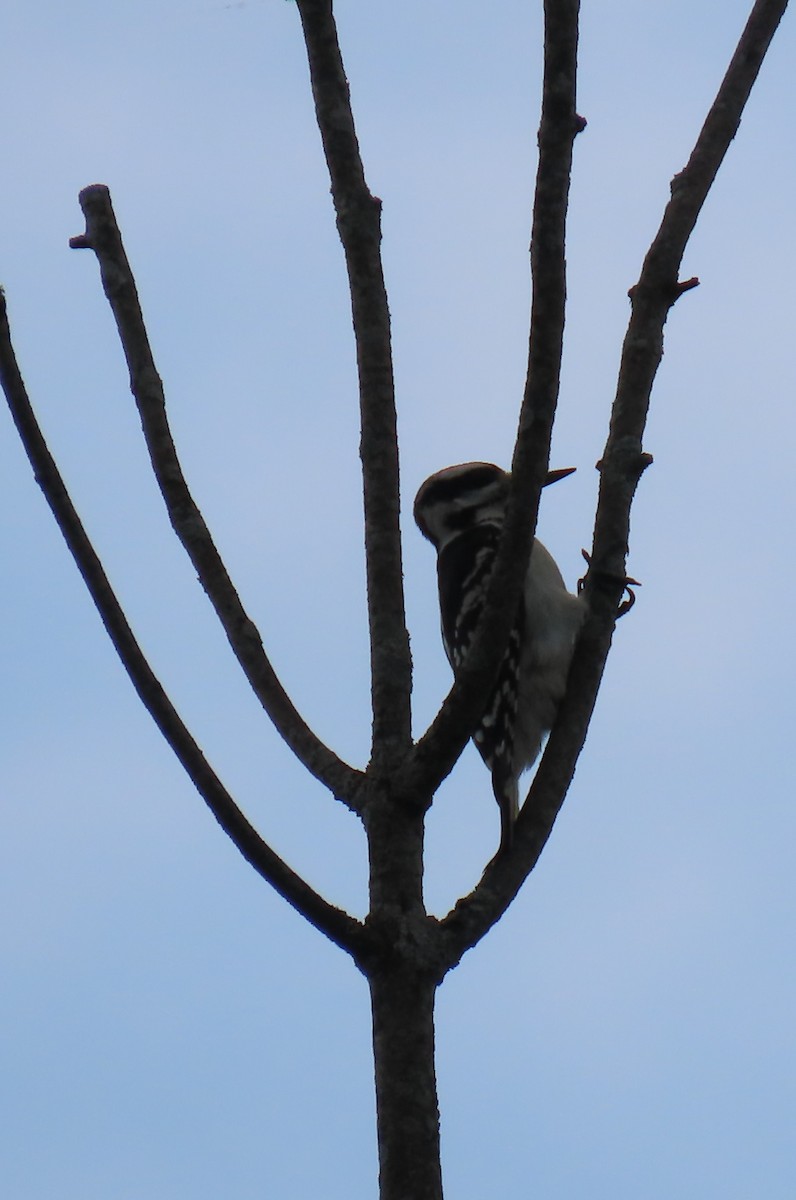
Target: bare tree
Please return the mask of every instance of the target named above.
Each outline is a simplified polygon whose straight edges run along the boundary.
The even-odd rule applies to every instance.
[[[699,281],[678,279],[683,252],[739,120],[787,0],[757,0],[686,167],[672,180],[670,201],[631,293],[632,306],[606,444],[600,460],[600,493],[584,585],[588,614],[571,668],[567,694],[522,809],[511,852],[489,861],[477,886],[440,921],[427,913],[423,897],[424,820],[434,796],[478,722],[504,653],[532,545],[540,491],[547,469],[562,357],[566,284],[564,250],[573,144],[584,123],[576,111],[578,0],[545,0],[544,76],[531,253],[533,291],[527,377],[513,458],[509,508],[488,605],[471,651],[436,719],[415,744],[411,735],[411,664],[404,608],[399,512],[399,467],[389,317],[380,254],[380,204],[366,184],[330,0],[297,0],[308,54],[314,101],[348,273],[358,361],[373,719],[370,761],[363,771],[344,762],[311,731],[284,690],[233,585],[184,478],[167,420],[163,389],[152,356],[134,282],[106,187],[93,184],[80,194],[87,227],[70,245],[94,251],[124,351],[151,463],[172,523],[220,620],[234,654],[268,717],[307,770],[364,823],[369,846],[370,910],[364,922],[335,907],[279,857],[247,819],[203,755],[143,656],[36,423],[11,345],[4,299],[0,311],[0,374],[11,411],[35,473],[122,662],[144,704],[214,815],[249,863],[302,915],[348,954],[368,981],[371,993],[382,1200],[432,1200],[442,1195],[434,1056],[434,999],[443,978],[501,917],[536,864],[561,808],[586,735],[627,580],[629,514],[639,478],[651,460],[642,445],[652,385],[662,353],[664,323],[675,300]]]

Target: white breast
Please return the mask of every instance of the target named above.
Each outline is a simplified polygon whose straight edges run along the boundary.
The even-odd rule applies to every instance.
[[[525,591],[526,629],[525,646],[520,673],[520,690],[515,737],[515,765],[518,775],[535,760],[539,753],[542,741],[554,722],[557,709],[565,691],[567,675],[577,634],[585,615],[585,606],[582,600],[568,592],[556,563],[545,547],[535,539]]]

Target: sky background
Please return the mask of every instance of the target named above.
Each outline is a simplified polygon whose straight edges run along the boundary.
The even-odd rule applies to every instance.
[[[682,273],[703,281],[672,310],[645,444],[654,457],[634,505],[630,572],[644,582],[634,612],[621,623],[577,777],[543,858],[505,919],[445,982],[438,999],[438,1067],[446,1196],[640,1199],[792,1200],[796,1187],[795,771],[793,750],[794,296],[793,16],[785,19],[687,252]],[[0,266],[20,365],[47,437],[146,653],[217,770],[268,841],[332,901],[363,915],[366,903],[365,841],[357,821],[294,763],[250,694],[167,520],[150,471],[94,256],[66,246],[83,225],[76,192],[92,181],[110,185],[167,394],[170,417],[190,484],[285,685],[315,730],[356,766],[368,756],[369,714],[355,367],[347,294],[294,4],[280,0],[6,1],[0,43],[3,179]],[[376,1196],[374,1108],[367,987],[349,961],[266,888],[220,832],[135,697],[68,556],[3,409],[1,416],[0,837],[0,1180],[8,1200],[349,1200]],[[525,370],[529,287],[527,251],[540,85],[541,4],[339,0],[337,11],[368,181],[384,202],[384,259],[393,320],[402,458],[407,602],[416,669],[415,728],[420,735],[450,684],[438,633],[433,553],[411,524],[411,497],[433,469],[474,458],[508,464]],[[539,531],[573,587],[590,541],[597,479],[632,282],[740,33],[748,0],[596,0],[583,6],[578,106],[589,126],[576,143],[570,227],[568,337],[552,463],[580,470],[544,497]],[[469,747],[428,817],[427,904],[440,915],[476,882],[499,834],[484,767]]]

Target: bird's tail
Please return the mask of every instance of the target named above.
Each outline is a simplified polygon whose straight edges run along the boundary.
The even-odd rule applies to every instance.
[[[493,791],[500,810],[501,822],[501,835],[498,855],[505,853],[509,850],[512,844],[514,829],[519,807],[518,779],[513,775],[504,777],[500,774],[493,774]]]

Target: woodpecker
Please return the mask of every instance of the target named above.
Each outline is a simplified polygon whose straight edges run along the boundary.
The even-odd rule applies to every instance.
[[[505,657],[473,740],[492,776],[492,788],[501,813],[500,854],[509,848],[519,807],[519,776],[537,760],[544,736],[551,730],[564,691],[575,641],[586,611],[583,600],[568,591],[556,563],[545,547],[535,539]],[[473,462],[448,467],[433,474],[421,485],[414,503],[414,517],[421,532],[436,548],[442,637],[448,660],[455,674],[466,657],[482,611],[504,521],[511,476],[492,463]],[[574,468],[549,471],[544,487],[571,473]]]

